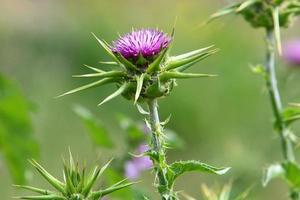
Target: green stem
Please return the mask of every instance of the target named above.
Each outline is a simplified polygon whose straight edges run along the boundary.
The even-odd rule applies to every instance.
[[[152,156],[151,156],[158,181],[156,185],[157,189],[161,196],[162,200],[175,200],[176,198],[174,194],[173,189],[168,183],[167,175],[168,171],[168,166],[166,162],[166,156],[164,146],[164,140],[161,126],[159,117],[157,99],[152,99],[148,101],[149,112],[150,114],[150,120],[152,136],[152,151],[154,155]]]
[[[288,137],[287,132],[288,132],[286,124],[283,119],[281,114],[283,109],[282,102],[280,94],[277,83],[275,64],[275,42],[274,31],[272,30],[267,30],[267,46],[266,63],[265,67],[266,71],[266,83],[269,94],[273,112],[276,121],[277,127],[281,142],[282,153],[285,161],[291,162],[295,162],[295,158],[293,149],[293,145],[291,141]],[[290,194],[292,200],[298,199],[298,198],[294,191],[291,191],[291,196]]]

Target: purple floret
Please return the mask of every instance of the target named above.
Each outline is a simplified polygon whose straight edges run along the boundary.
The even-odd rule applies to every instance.
[[[132,159],[126,162],[124,168],[125,172],[125,176],[131,180],[135,180],[139,177],[140,173],[151,168],[153,165],[151,160],[146,156],[141,156],[143,157],[135,157]],[[137,150],[137,153],[141,154],[149,150],[149,147],[146,145],[140,145]]]
[[[144,58],[150,58],[160,53],[162,49],[167,48],[170,43],[172,39],[166,34],[156,29],[142,29],[140,30],[134,30],[131,32],[121,37],[117,40],[113,42],[113,44],[112,51],[115,53],[119,53],[124,57],[127,59],[136,58],[141,54]]]
[[[294,40],[287,42],[284,46],[283,51],[283,55],[286,60],[290,63],[294,65],[296,65],[300,66],[300,39],[296,40]]]

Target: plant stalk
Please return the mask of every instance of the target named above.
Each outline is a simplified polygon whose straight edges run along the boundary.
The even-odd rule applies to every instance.
[[[152,140],[151,144],[152,148],[152,151],[154,155],[150,157],[153,163],[155,172],[156,174],[157,181],[156,186],[161,196],[162,200],[175,200],[176,198],[175,193],[174,195],[173,186],[168,185],[167,173],[168,175],[168,166],[166,162],[166,157],[164,145],[164,141],[161,123],[160,122],[158,110],[158,106],[157,99],[150,99],[148,102],[149,111],[150,115],[150,121],[152,136]]]
[[[282,114],[283,107],[281,98],[277,83],[275,63],[275,47],[276,43],[274,34],[274,30],[269,29],[271,30],[267,30],[267,35],[266,39],[267,43],[266,64],[265,63],[266,77],[265,75],[266,85],[269,93],[271,105],[276,122],[276,129],[278,132],[280,137],[281,145],[282,152],[284,160],[288,162],[294,162],[295,160],[293,146],[292,142],[288,136],[288,131],[287,126],[283,119]],[[290,198],[294,200],[298,199],[298,194],[291,190]]]

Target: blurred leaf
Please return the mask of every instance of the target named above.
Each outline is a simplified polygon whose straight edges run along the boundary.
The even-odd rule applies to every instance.
[[[87,131],[91,138],[93,142],[101,147],[111,148],[114,146],[113,143],[113,142],[109,136],[109,133],[89,110],[81,106],[77,105],[73,107],[74,112],[80,117],[87,130]]]
[[[266,74],[266,71],[264,66],[260,64],[254,66],[250,66],[251,69],[253,73],[264,75]]]
[[[291,185],[295,188],[300,189],[300,169],[299,165],[293,162],[285,162],[287,163],[283,163],[282,165],[284,169],[285,175],[285,177],[289,183]]]
[[[300,108],[298,107],[289,107],[285,109],[284,109],[282,113],[283,121],[288,125],[289,125],[295,121],[299,120],[300,118]]]
[[[38,145],[32,134],[32,124],[29,113],[29,105],[27,101],[22,95],[18,88],[12,83],[6,79],[0,74],[0,149],[5,157],[8,168],[15,182],[21,184],[25,182],[26,180],[25,176],[28,165],[26,160],[33,157],[37,157],[38,153]]]
[[[143,129],[143,125],[140,123],[135,122],[126,116],[122,115],[119,116],[119,121],[121,129],[124,131],[125,136],[126,136],[128,141],[127,141],[130,147],[133,148],[137,147],[141,142],[144,142],[146,135],[146,125],[145,128],[145,132]]]
[[[201,186],[202,190],[202,191],[205,197],[205,200],[243,200],[248,199],[250,188],[251,190],[251,187],[240,194],[236,197],[231,197],[232,185],[231,181],[230,183],[225,184],[221,189],[212,189],[208,187],[205,184]]]
[[[273,179],[284,175],[284,170],[281,164],[273,164],[266,168],[266,170],[264,172],[263,179],[262,183],[264,187],[267,186],[268,183]]]
[[[183,140],[172,130],[168,129],[166,129],[164,130],[165,140],[168,148],[181,149],[185,146],[185,144]]]

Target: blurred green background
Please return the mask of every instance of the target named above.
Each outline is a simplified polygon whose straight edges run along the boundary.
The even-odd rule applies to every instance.
[[[108,41],[116,39],[119,35],[130,31],[132,27],[157,27],[169,33],[177,17],[175,40],[171,54],[181,53],[213,44],[222,51],[198,64],[191,70],[204,73],[216,73],[220,77],[208,79],[178,81],[179,85],[168,98],[161,100],[160,107],[162,119],[172,113],[172,119],[168,126],[177,132],[185,140],[186,146],[183,150],[169,150],[169,161],[195,159],[219,166],[231,166],[232,170],[227,175],[220,177],[210,175],[190,174],[180,178],[176,186],[177,190],[182,190],[201,200],[200,186],[204,182],[211,186],[218,185],[233,180],[235,192],[243,191],[250,186],[254,186],[249,199],[263,200],[268,199],[285,200],[288,195],[287,189],[281,180],[274,180],[265,190],[261,186],[262,167],[281,159],[278,137],[272,131],[272,117],[262,77],[251,72],[249,65],[262,62],[264,58],[264,30],[254,30],[239,17],[230,16],[202,28],[201,24],[209,15],[229,2],[218,0],[166,0],[162,1],[130,0],[112,0],[68,1],[0,0],[0,73],[17,84],[25,97],[33,103],[35,109],[32,115],[34,137],[38,140],[40,151],[40,162],[56,175],[61,176],[61,155],[67,155],[68,146],[79,159],[94,163],[122,152],[122,140],[116,152],[96,151],[79,119],[71,109],[74,104],[80,104],[88,108],[114,131],[113,137],[118,139],[121,134],[115,126],[116,114],[121,113],[139,121],[142,117],[131,103],[121,98],[112,101],[100,108],[96,106],[105,95],[109,94],[113,86],[102,87],[59,99],[53,97],[68,90],[83,84],[86,80],[72,78],[71,75],[85,71],[81,64],[99,66],[98,61],[109,59],[91,35],[91,31]],[[300,102],[300,69],[290,69],[284,61],[279,60],[279,83],[285,103],[292,102]],[[1,199],[10,199],[20,193],[13,189],[12,182],[4,160],[0,159],[0,189]],[[291,29],[283,31],[283,41],[300,36],[299,21]],[[148,189],[152,187],[153,174],[144,173],[145,181],[139,184]],[[45,183],[35,176],[29,183]],[[294,126],[295,134],[300,130],[300,126]]]

